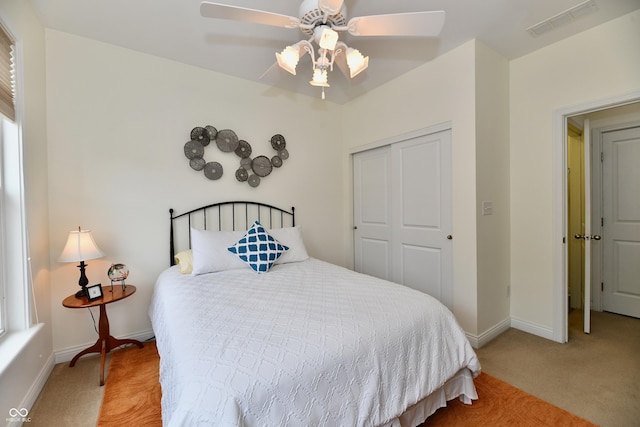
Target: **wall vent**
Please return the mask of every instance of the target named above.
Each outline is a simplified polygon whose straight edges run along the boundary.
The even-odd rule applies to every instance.
[[[569,9],[549,18],[544,20],[537,24],[530,26],[527,30],[534,38],[542,34],[564,25],[574,20],[589,14],[597,10],[597,7],[594,0],[587,0]]]

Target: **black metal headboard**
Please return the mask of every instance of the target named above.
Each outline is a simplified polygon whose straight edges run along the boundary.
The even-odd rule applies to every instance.
[[[192,227],[207,230],[247,230],[254,221],[258,221],[267,228],[279,228],[291,226],[295,226],[295,207],[289,211],[267,204],[248,201],[228,201],[207,205],[174,216],[174,209],[169,209],[170,217],[170,266],[175,264],[174,256],[177,252],[176,248],[180,242],[191,249],[191,235],[190,231]]]

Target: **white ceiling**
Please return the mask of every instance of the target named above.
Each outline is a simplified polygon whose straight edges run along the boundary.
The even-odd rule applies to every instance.
[[[320,88],[309,85],[311,74],[310,57],[301,58],[296,77],[275,66],[275,54],[286,46],[308,37],[296,29],[288,29],[200,17],[199,9],[200,0],[30,0],[45,26],[51,28],[250,80],[257,81],[313,96],[320,96]],[[443,10],[447,12],[444,27],[438,38],[354,37],[342,32],[341,39],[370,58],[368,69],[350,81],[337,68],[328,76],[331,87],[326,90],[327,100],[343,103],[475,38],[509,59],[513,59],[640,8],[640,0],[595,0],[596,11],[537,37],[532,37],[525,29],[583,2],[578,0],[346,0],[348,17],[429,10]],[[222,3],[294,16],[298,16],[299,0],[260,1],[254,0],[215,0]]]

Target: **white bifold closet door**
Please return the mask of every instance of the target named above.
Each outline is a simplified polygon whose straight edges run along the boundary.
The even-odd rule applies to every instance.
[[[418,136],[381,147],[357,153],[353,155],[354,187],[354,243],[356,271],[403,284],[431,295],[452,309],[453,303],[452,269],[451,156],[451,130]]]

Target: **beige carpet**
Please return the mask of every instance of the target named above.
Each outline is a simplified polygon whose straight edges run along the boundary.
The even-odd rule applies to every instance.
[[[640,427],[640,319],[627,317],[604,312],[592,312],[592,323],[591,334],[583,334],[582,329],[582,312],[574,309],[570,314],[569,343],[560,344],[514,329],[509,330],[477,351],[483,370],[525,391],[603,427]]]

